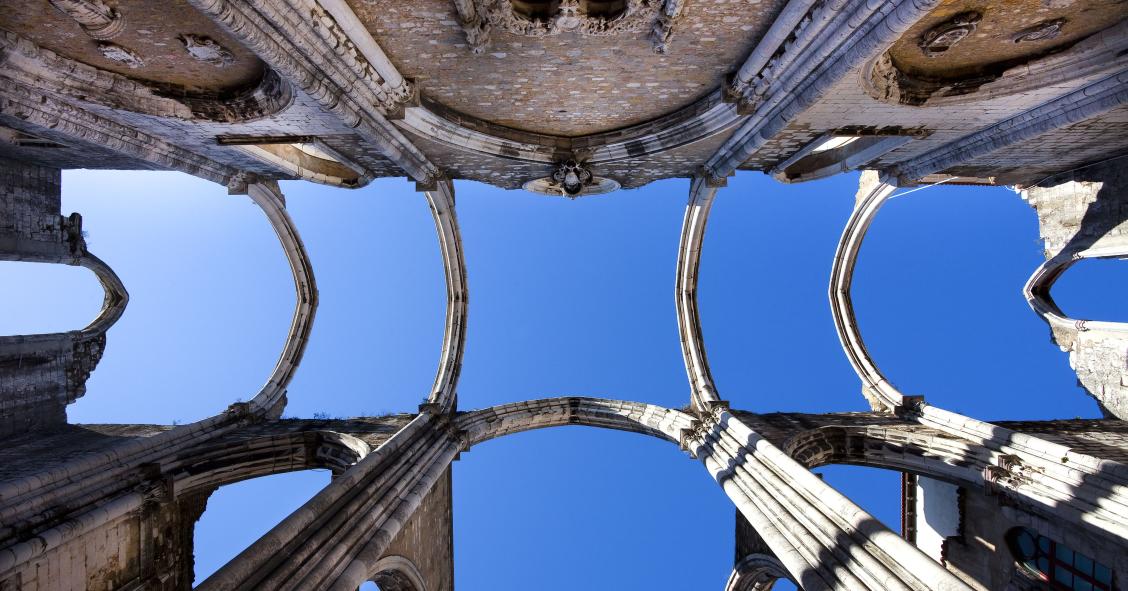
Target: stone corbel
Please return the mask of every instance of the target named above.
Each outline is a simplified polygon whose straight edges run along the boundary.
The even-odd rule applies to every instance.
[[[229,195],[246,195],[248,191],[248,186],[260,181],[254,173],[244,171],[240,171],[227,180],[226,187]]]
[[[704,166],[699,169],[698,176],[704,178],[706,186],[717,188],[726,187],[728,183],[727,179],[735,173],[730,173],[727,175],[719,175],[712,169],[706,166]]]

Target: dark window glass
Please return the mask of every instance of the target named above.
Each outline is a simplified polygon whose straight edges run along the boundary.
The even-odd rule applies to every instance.
[[[1096,582],[1107,584],[1111,584],[1111,572],[1109,568],[1099,563],[1095,563],[1094,567],[1094,571]]]
[[[1093,560],[1087,556],[1079,553],[1076,553],[1074,557],[1074,566],[1076,571],[1082,574],[1091,576],[1093,573]]]
[[[1111,591],[1113,574],[1107,566],[1094,561],[1091,557],[1076,552],[1071,548],[1026,528],[1017,528],[1008,534],[1008,541],[1016,560],[1029,574],[1049,583],[1053,590],[1102,591]]]
[[[1035,544],[1034,540],[1027,531],[1023,530],[1017,537],[1017,541],[1021,554],[1020,558],[1027,559],[1035,555]]]
[[[1061,544],[1056,544],[1056,558],[1065,565],[1072,565],[1073,559],[1073,551],[1069,548]]]

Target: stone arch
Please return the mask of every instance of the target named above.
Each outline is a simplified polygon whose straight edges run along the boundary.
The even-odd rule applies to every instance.
[[[372,449],[366,442],[352,435],[328,430],[298,431],[280,434],[268,431],[247,433],[236,432],[213,440],[202,446],[188,450],[164,469],[171,476],[171,486],[176,495],[207,491],[245,480],[289,472],[316,469],[329,469],[338,475],[368,455]]]
[[[810,469],[829,464],[845,464],[901,471],[946,481],[960,485],[982,488],[985,484],[983,473],[991,461],[986,451],[965,441],[926,427],[906,425],[900,427],[887,425],[868,426],[835,425],[811,429],[792,436],[781,446],[784,451],[803,466]]]
[[[1052,286],[1071,266],[1083,259],[1101,259],[1122,258],[1128,255],[1128,244],[1114,244],[1106,246],[1099,246],[1077,251],[1066,251],[1051,257],[1037,268],[1024,286],[1024,295],[1031,309],[1049,325],[1053,341],[1064,351],[1070,351],[1070,364],[1077,374],[1079,382],[1091,393],[1104,415],[1121,418],[1128,417],[1128,402],[1124,400],[1125,388],[1123,363],[1125,343],[1128,339],[1128,323],[1122,322],[1075,319],[1068,316],[1057,306],[1050,293]]]
[[[83,338],[94,338],[103,335],[110,327],[114,325],[123,313],[129,299],[128,293],[123,283],[114,271],[99,258],[88,253],[84,253],[75,258],[57,259],[50,260],[16,254],[0,252],[0,261],[17,261],[49,264],[52,263],[83,267],[92,272],[102,288],[104,294],[102,304],[96,316],[83,328],[77,332]]]
[[[533,400],[507,404],[470,412],[460,416],[455,421],[455,426],[466,433],[467,448],[488,440],[515,433],[537,429],[567,425],[581,425],[626,431],[649,435],[677,443],[683,431],[691,428],[692,418],[684,412],[644,403],[582,397],[568,397]]]
[[[370,577],[372,581],[379,585],[381,591],[428,591],[424,577],[416,565],[408,558],[398,555],[390,555],[382,558],[373,565],[374,574]]]
[[[403,119],[396,120],[397,126],[421,137],[456,148],[522,162],[553,164],[582,154],[585,162],[596,165],[661,153],[715,136],[735,126],[741,120],[736,106],[724,100],[723,92],[718,89],[687,106],[649,121],[614,130],[577,137],[557,136],[516,129],[489,122],[455,110],[422,96],[419,104],[405,107]]]

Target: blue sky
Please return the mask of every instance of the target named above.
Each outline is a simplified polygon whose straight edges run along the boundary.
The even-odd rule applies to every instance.
[[[674,179],[635,190],[569,201],[463,182],[455,183],[471,288],[468,339],[459,397],[463,410],[541,396],[587,395],[683,406],[689,395],[679,347],[673,295],[675,259],[689,181]],[[253,395],[270,372],[289,323],[294,297],[286,263],[263,215],[245,196],[228,196],[220,186],[177,173],[65,171],[63,213],[82,212],[90,249],[115,269],[131,293],[129,308],[108,336],[107,350],[83,397],[68,409],[71,422],[191,422]],[[733,508],[702,466],[670,444],[630,434],[563,427],[490,442],[465,453],[454,466],[456,582],[460,589],[576,589],[720,589],[733,563]],[[1009,189],[939,186],[891,200],[871,228],[857,271],[853,293],[862,331],[876,360],[899,388],[956,411],[986,419],[1035,419],[1098,416],[1042,322],[1028,309],[1020,287],[1042,259],[1035,212]],[[865,410],[859,387],[834,334],[826,293],[832,254],[853,202],[856,174],[789,187],[754,173],[739,173],[716,199],[704,248],[699,295],[710,361],[721,395],[746,410],[815,412]],[[322,300],[304,361],[290,388],[287,416],[351,416],[413,411],[429,390],[438,358],[445,301],[439,249],[425,199],[404,179],[384,179],[356,192],[284,181],[289,208],[312,258]],[[303,472],[243,482],[217,491],[197,529],[197,576],[200,581],[328,482],[327,472]],[[0,318],[0,334],[77,329],[95,316],[102,296],[94,276],[82,269],[5,262],[0,305],[28,312]],[[1128,320],[1114,295],[1128,288],[1124,268],[1101,262],[1072,268],[1053,291],[1064,311],[1080,317]],[[825,478],[889,525],[898,526],[899,478],[895,472],[828,466]]]

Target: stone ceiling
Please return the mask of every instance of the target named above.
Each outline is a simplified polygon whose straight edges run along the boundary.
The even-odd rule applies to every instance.
[[[722,85],[726,76],[739,67],[784,4],[780,0],[740,1],[718,0],[687,0],[684,14],[675,23],[667,54],[656,53],[646,31],[602,37],[566,33],[540,37],[522,36],[493,29],[490,43],[481,54],[471,53],[453,1],[351,0],[350,5],[403,75],[416,81],[422,93],[449,108],[500,125],[551,135],[578,136],[616,129],[647,121],[684,107]]]

